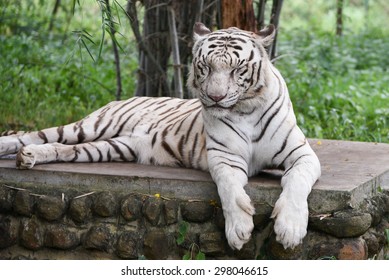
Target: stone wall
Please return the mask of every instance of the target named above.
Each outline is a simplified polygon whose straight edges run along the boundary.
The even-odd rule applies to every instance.
[[[379,191],[359,205],[358,208],[341,210],[331,213],[311,214],[308,234],[303,244],[293,250],[284,250],[280,244],[275,241],[270,214],[272,209],[271,205],[256,204],[258,215],[254,216],[255,226],[252,239],[239,251],[233,251],[229,248],[224,235],[224,219],[218,200],[186,200],[163,197],[159,194],[146,194],[130,191],[91,191],[87,193],[80,193],[67,186],[51,188],[33,185],[2,183],[0,187],[0,259],[181,259],[185,257],[213,259],[320,259],[325,258],[348,259],[389,258],[385,250],[387,237],[385,232],[388,228],[389,195],[388,191]]]

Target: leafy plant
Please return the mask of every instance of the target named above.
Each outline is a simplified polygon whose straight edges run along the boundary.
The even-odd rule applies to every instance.
[[[191,241],[189,247],[187,251],[183,256],[183,260],[205,260],[205,254],[201,251],[199,247],[195,242]],[[190,225],[187,221],[182,221],[179,225],[178,232],[178,236],[176,241],[178,245],[183,245],[186,240],[187,240]]]

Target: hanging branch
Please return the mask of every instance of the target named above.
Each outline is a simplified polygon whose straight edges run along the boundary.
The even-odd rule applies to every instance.
[[[116,100],[120,100],[121,99],[122,87],[121,75],[120,60],[118,48],[117,41],[115,37],[116,30],[114,26],[115,23],[113,22],[109,0],[104,0],[105,2],[107,19],[108,21],[108,28],[109,28],[108,32],[110,35],[112,43],[113,48],[115,65],[116,79]]]
[[[54,24],[55,18],[57,14],[60,4],[61,0],[56,0],[55,3],[52,13],[50,20],[49,26],[48,30],[51,31],[52,31]]]
[[[270,59],[273,60],[276,56],[276,50],[277,38],[279,22],[283,0],[273,0],[273,4],[272,6],[270,23],[274,25],[276,28],[276,34],[273,42],[269,49]]]
[[[183,98],[183,91],[181,67],[179,48],[178,41],[178,37],[176,27],[175,17],[175,13],[172,7],[170,5],[168,8],[168,21],[171,41],[172,47],[173,65],[174,71],[174,88],[175,92],[174,93],[175,97],[182,98]]]

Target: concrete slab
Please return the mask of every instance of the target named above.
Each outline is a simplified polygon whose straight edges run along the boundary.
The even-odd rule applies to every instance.
[[[189,169],[149,166],[127,163],[60,163],[39,165],[30,170],[16,170],[14,160],[6,159],[0,159],[0,182],[12,185],[24,185],[40,191],[60,192],[60,186],[72,189],[76,193],[82,194],[91,191],[105,190],[146,193],[152,195],[157,193],[167,198],[172,197],[187,200],[218,200],[216,188],[209,174],[201,171]],[[327,213],[350,207],[357,207],[364,199],[369,197],[381,189],[389,189],[389,144],[310,139],[310,143],[320,159],[322,166],[322,175],[320,179],[315,185],[309,198],[310,210],[315,213]],[[257,176],[250,179],[246,190],[255,203],[273,206],[281,191],[280,185],[281,171],[266,171]]]

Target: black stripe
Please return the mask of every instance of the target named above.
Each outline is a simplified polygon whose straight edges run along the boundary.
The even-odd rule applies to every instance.
[[[187,131],[186,136],[185,143],[187,143],[189,139],[190,134],[197,119],[201,111],[200,110],[194,115],[192,120]]]
[[[57,129],[58,137],[57,143],[58,141],[58,143],[62,143],[64,134],[64,126],[59,126]]]
[[[272,103],[261,116],[259,120],[256,122],[255,126],[257,126],[261,121],[264,117],[273,107],[281,97],[282,95],[280,90],[278,97],[277,95],[277,97]]]
[[[270,138],[271,139],[272,139],[281,127],[285,122],[285,121],[289,114],[291,106],[288,106],[288,109],[285,116],[279,124],[277,128],[274,132]]]
[[[114,140],[117,142],[121,144],[126,147],[129,151],[131,155],[134,159],[135,161],[137,158],[137,156],[134,150],[129,146],[125,143],[121,141],[118,140]]]
[[[246,170],[241,167],[236,165],[232,165],[225,162],[219,162],[219,164],[224,164],[232,168],[238,169],[242,171],[247,177],[248,175],[248,174]]]
[[[302,155],[296,159],[290,167],[286,170],[285,171],[283,177],[287,176],[288,174],[295,165],[301,158],[306,156],[310,156],[310,154],[304,154]]]
[[[123,161],[127,161],[127,160],[123,153],[116,143],[112,140],[107,140],[107,143],[111,145],[117,154],[119,154],[120,159]]]
[[[85,139],[85,135],[84,130],[82,126],[80,126],[78,136],[77,134],[78,139],[78,143],[83,143]]]
[[[251,61],[254,57],[254,52],[255,51],[251,50],[250,55],[248,61]]]
[[[99,157],[98,162],[102,162],[103,160],[103,155],[101,151],[101,150],[96,147],[95,147],[98,153],[99,153]]]
[[[195,136],[195,138],[192,145],[192,148],[190,152],[190,157],[189,161],[191,164],[191,166],[194,166],[193,160],[194,158],[197,145],[198,141],[198,133],[196,133]]]
[[[177,165],[182,167],[184,166],[181,160],[177,157],[172,149],[166,141],[162,141],[161,145],[164,150],[174,159],[176,160]]]
[[[285,100],[285,94],[281,103],[278,107],[274,112],[267,120],[264,127],[262,129],[260,134],[257,138],[252,141],[254,142],[259,142],[265,134],[268,127],[272,120],[280,111]]]
[[[232,130],[246,143],[248,142],[246,138],[245,138],[231,125],[222,119],[219,120],[222,122]]]
[[[154,147],[157,137],[158,133],[157,131],[153,136],[151,144],[152,144],[152,149]]]
[[[101,131],[98,136],[94,139],[91,141],[93,142],[99,139],[104,135],[107,130],[111,125],[112,123],[112,118],[108,123]]]
[[[48,143],[48,140],[46,135],[43,131],[39,131],[38,134],[39,138],[40,138],[45,142],[43,143]]]
[[[283,167],[284,163],[291,155],[293,153],[297,150],[306,145],[306,140],[305,138],[305,142],[302,144],[296,147],[288,153],[288,154],[284,159],[279,165],[281,167]]]
[[[83,149],[87,155],[88,157],[89,162],[93,162],[93,158],[91,154],[87,148],[85,147],[83,147]]]
[[[208,137],[214,142],[219,145],[223,147],[228,148],[227,145],[226,145],[223,143],[215,139],[212,135],[208,134]]]
[[[76,146],[73,147],[74,155],[74,156],[72,160],[71,161],[71,162],[75,162],[78,158],[78,155],[80,152],[77,148]]]
[[[289,137],[292,131],[294,130],[295,126],[293,125],[290,130],[289,130],[287,134],[279,151],[273,156],[272,161],[280,154],[283,152],[287,144],[288,140]]]

